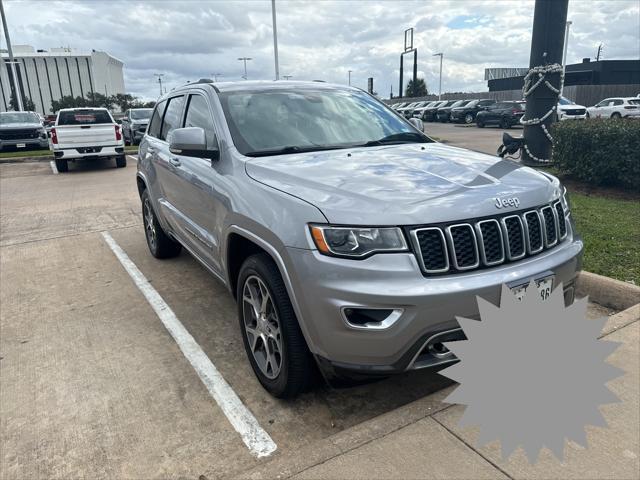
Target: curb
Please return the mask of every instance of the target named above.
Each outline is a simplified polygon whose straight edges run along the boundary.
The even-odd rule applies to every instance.
[[[9,163],[22,163],[45,162],[49,162],[54,159],[53,155],[40,155],[42,156],[28,157],[14,157],[0,158],[0,164]]]
[[[619,311],[625,310],[640,302],[640,287],[635,285],[610,278],[589,272],[583,271],[579,275],[576,281],[576,296],[581,297],[588,296],[590,301]]]

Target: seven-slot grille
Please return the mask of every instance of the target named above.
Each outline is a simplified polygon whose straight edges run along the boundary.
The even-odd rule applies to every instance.
[[[13,130],[8,130],[0,132],[0,139],[5,140],[14,140],[31,139],[35,139],[39,137],[39,129],[15,129]]]
[[[555,245],[567,236],[567,213],[559,200],[552,204],[499,217],[439,226],[432,226],[411,230],[411,236],[423,270],[429,274],[462,271],[497,265],[509,261],[515,261],[540,252]]]

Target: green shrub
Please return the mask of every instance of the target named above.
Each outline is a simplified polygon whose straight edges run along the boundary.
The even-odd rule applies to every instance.
[[[559,171],[570,175],[578,179],[594,185],[617,185],[636,189],[640,187],[640,121],[633,119],[589,119],[584,121],[565,121],[554,124],[551,132],[554,139],[553,160]]]

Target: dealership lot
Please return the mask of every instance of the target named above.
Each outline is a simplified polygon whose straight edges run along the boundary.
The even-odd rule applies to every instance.
[[[106,231],[155,290],[221,374],[242,403],[278,447],[272,457],[288,455],[419,399],[426,399],[432,414],[441,410],[442,423],[452,423],[443,401],[451,383],[438,375],[422,371],[351,389],[333,390],[321,384],[297,400],[287,402],[274,399],[263,390],[255,378],[245,357],[236,316],[236,305],[228,291],[187,253],[168,261],[157,261],[147,252],[135,182],[135,157],[129,157],[129,167],[116,170],[110,160],[73,165],[69,174],[55,174],[48,162],[0,164],[0,225],[1,337],[0,344],[2,469],[6,478],[64,477],[220,477],[236,474],[270,461],[252,454],[219,405],[225,398],[215,400],[101,234]],[[434,432],[442,437],[439,445],[422,436],[427,450],[459,443],[451,433],[433,425]],[[483,467],[482,458],[465,447],[459,450],[469,467]],[[438,137],[437,128],[466,132],[481,130],[449,125],[426,124],[426,131]],[[601,316],[612,312],[592,304],[591,316]],[[471,476],[474,470],[460,471],[457,476]],[[501,129],[484,129],[495,134],[501,136]]]

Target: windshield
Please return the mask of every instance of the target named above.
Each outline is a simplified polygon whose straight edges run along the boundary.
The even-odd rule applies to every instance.
[[[34,113],[28,112],[2,112],[0,115],[0,124],[28,123],[40,123],[39,119]]]
[[[131,118],[136,120],[149,119],[153,110],[154,109],[137,109],[135,110],[131,110]]]
[[[272,154],[364,146],[393,139],[393,143],[431,142],[429,138],[420,134],[408,123],[387,107],[364,92],[320,89],[271,89],[265,90],[221,92],[219,96],[235,147],[244,155]]]
[[[564,97],[560,97],[558,103],[561,105],[572,105],[575,103],[570,100]]]
[[[472,100],[466,105],[464,106],[468,107],[475,107],[479,102],[479,100]]]

